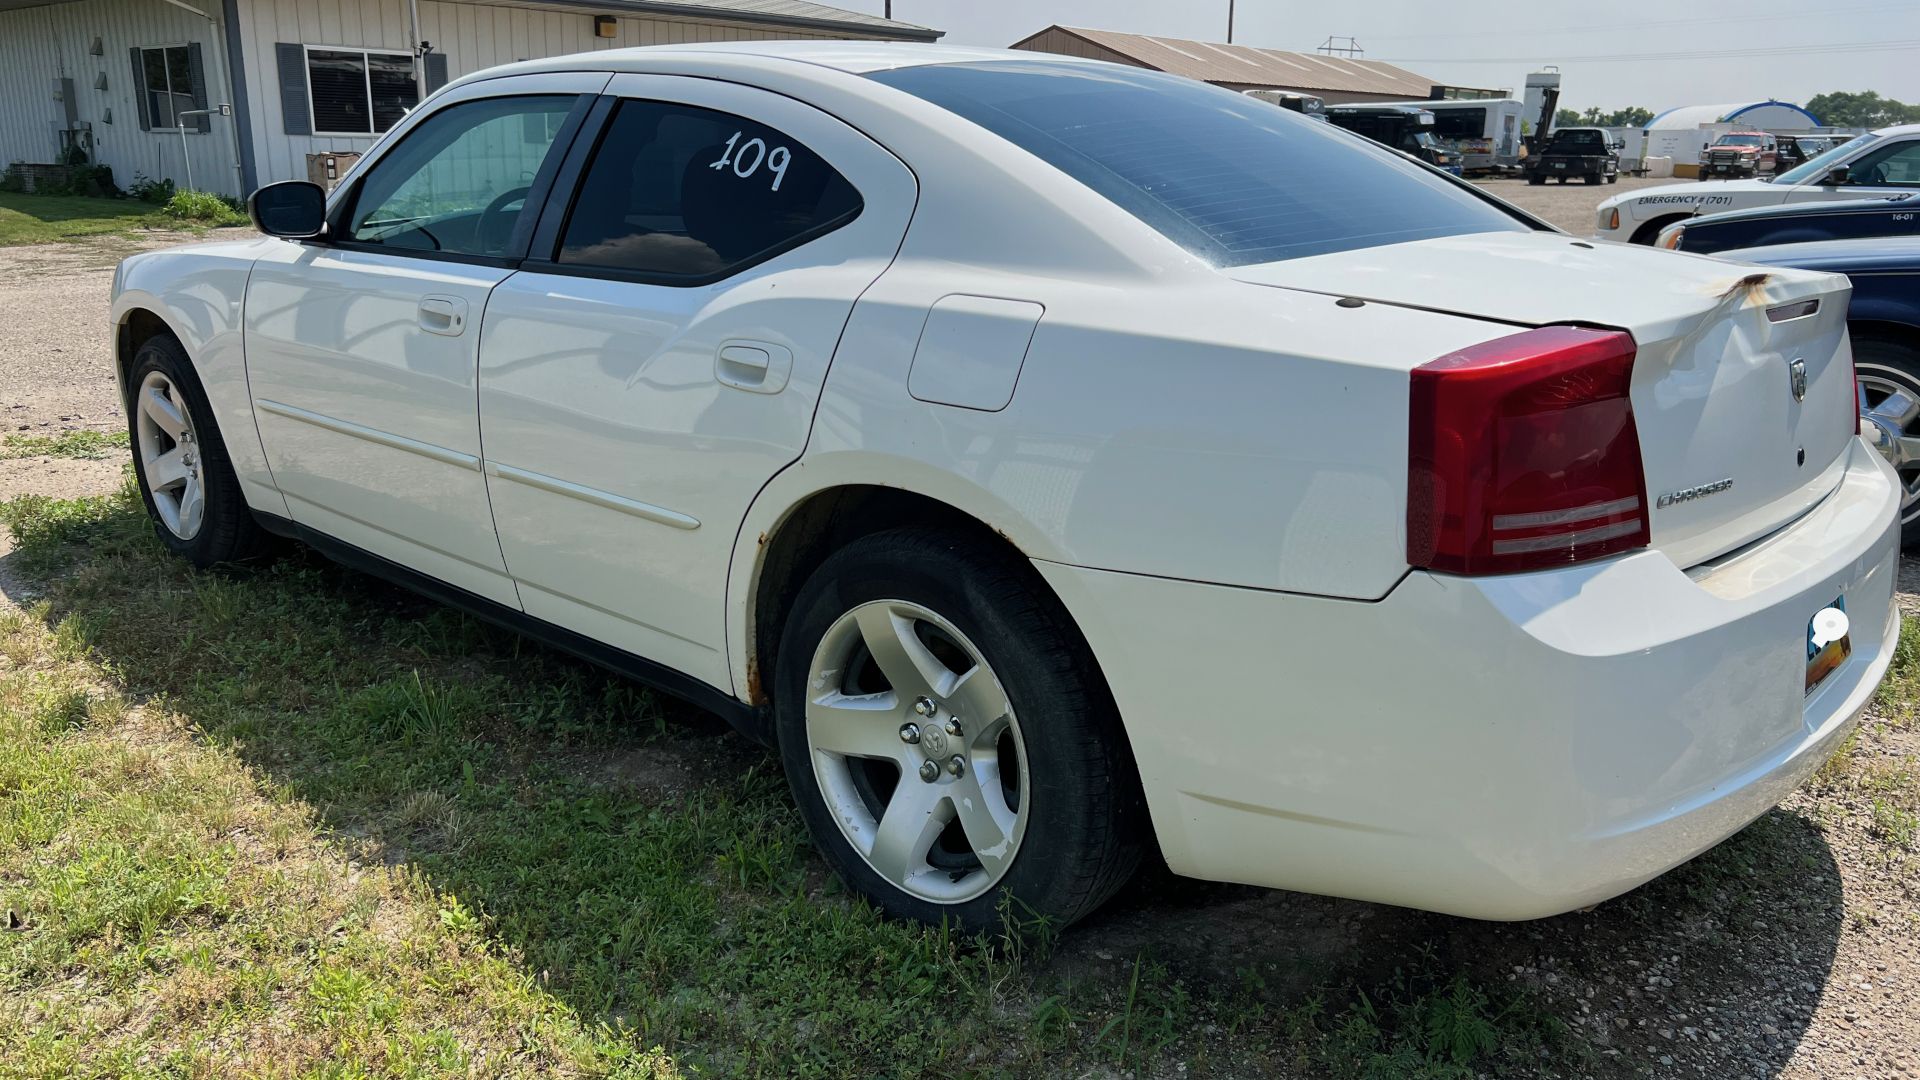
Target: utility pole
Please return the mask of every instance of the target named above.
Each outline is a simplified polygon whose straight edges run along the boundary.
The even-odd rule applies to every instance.
[[[1230,45],[1233,41],[1235,0],[1228,0],[1228,11],[1226,43]]]

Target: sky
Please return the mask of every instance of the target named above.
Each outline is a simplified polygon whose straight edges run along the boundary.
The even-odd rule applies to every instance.
[[[1670,107],[1777,99],[1801,103],[1820,92],[1872,90],[1909,103],[1920,102],[1920,0],[1748,0],[1742,3],[1621,0],[1579,5],[1549,0],[1351,0],[1308,4],[1275,0],[1234,0],[1235,43],[1310,52],[1332,36],[1357,38],[1366,58],[1390,61],[1446,84],[1521,89],[1527,72],[1552,63],[1563,71],[1563,107],[1608,109],[1637,105],[1659,111]],[[1003,47],[1053,23],[1213,41],[1225,40],[1228,0],[892,0],[894,18],[947,31],[943,43]],[[837,6],[880,15],[885,0],[824,0]],[[1613,59],[1651,54],[1652,59]]]

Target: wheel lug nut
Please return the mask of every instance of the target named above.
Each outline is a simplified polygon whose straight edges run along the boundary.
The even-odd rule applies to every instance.
[[[919,769],[919,774],[923,781],[932,782],[938,778],[940,769],[935,762],[929,760],[922,763]]]
[[[950,716],[944,724],[944,730],[949,736],[960,737],[964,734],[959,718]]]
[[[920,741],[920,731],[918,725],[913,723],[905,723],[899,730],[899,736],[904,743],[917,745]]]
[[[959,755],[955,755],[949,759],[947,766],[947,770],[952,776],[959,777],[964,773],[965,767],[965,761],[963,757]]]
[[[938,711],[938,706],[930,698],[923,696],[917,699],[913,705],[914,712],[923,717],[931,717]]]

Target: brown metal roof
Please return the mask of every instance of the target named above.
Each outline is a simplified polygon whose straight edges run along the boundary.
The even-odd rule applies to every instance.
[[[1050,27],[1119,53],[1143,66],[1208,82],[1258,85],[1315,90],[1390,95],[1403,99],[1425,99],[1437,81],[1385,62],[1108,31],[1060,26]],[[1049,31],[1045,30],[1015,44],[1015,48]]]

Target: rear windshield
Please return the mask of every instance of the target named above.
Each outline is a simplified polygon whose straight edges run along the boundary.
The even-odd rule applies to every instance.
[[[1557,151],[1574,153],[1589,152],[1601,152],[1606,148],[1600,133],[1591,131],[1567,131],[1555,133],[1549,148],[1549,152]]]
[[[1330,126],[1230,91],[1164,73],[1043,61],[915,66],[875,72],[870,77],[958,114],[1055,166],[1196,255],[1217,266],[1238,266],[1453,235],[1531,229],[1519,218],[1433,170]]]

